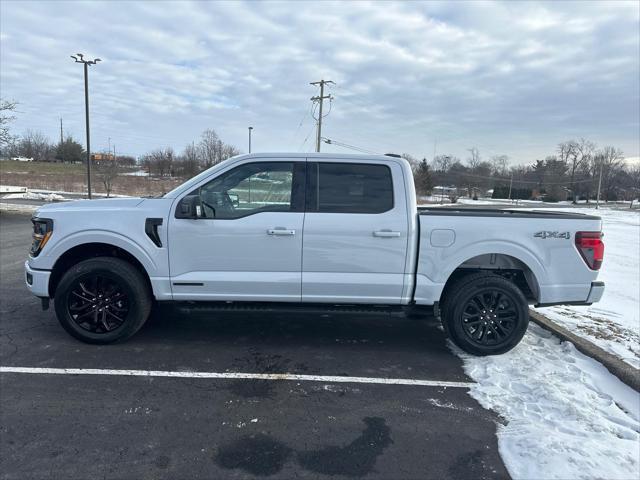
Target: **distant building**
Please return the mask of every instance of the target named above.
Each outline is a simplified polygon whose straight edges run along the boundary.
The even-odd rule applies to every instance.
[[[112,154],[104,153],[97,153],[91,155],[91,158],[93,162],[105,162],[114,161],[116,157]]]
[[[442,195],[447,196],[452,194],[456,194],[458,193],[458,189],[454,186],[450,187],[444,186],[436,186],[432,188],[432,193],[435,197],[435,195]]]

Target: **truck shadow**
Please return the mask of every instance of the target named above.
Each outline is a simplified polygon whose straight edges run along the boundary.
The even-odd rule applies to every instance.
[[[203,342],[274,346],[294,344],[300,347],[329,345],[336,346],[367,347],[383,345],[410,350],[450,352],[446,345],[446,337],[437,319],[431,316],[425,316],[418,319],[406,317],[397,313],[353,313],[259,312],[243,311],[233,312],[207,311],[201,308],[192,310],[170,306],[156,306],[146,326],[128,342],[137,341],[153,342],[170,339],[174,342]]]

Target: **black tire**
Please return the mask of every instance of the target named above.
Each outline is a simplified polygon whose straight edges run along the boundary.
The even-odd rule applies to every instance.
[[[96,257],[79,263],[71,267],[63,276],[55,292],[55,308],[57,317],[64,329],[70,334],[83,342],[95,344],[106,344],[124,340],[136,333],[143,325],[147,319],[151,310],[152,298],[148,284],[142,274],[128,262],[114,257]]]
[[[465,352],[480,356],[502,354],[514,348],[521,340],[527,329],[529,320],[528,303],[523,293],[515,284],[501,276],[490,273],[478,273],[461,277],[446,289],[441,306],[441,319],[446,333],[453,342]]]

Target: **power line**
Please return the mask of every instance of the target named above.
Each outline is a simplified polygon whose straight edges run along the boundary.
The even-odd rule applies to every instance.
[[[328,144],[333,144],[337,145],[341,147],[368,154],[379,155],[378,152],[371,151],[364,148],[348,144],[334,139],[330,139],[323,137],[322,138],[323,141]]]
[[[313,126],[312,127],[302,143],[299,147],[298,150],[301,151],[313,132],[314,129]]]
[[[332,81],[327,81],[322,79],[319,81],[309,83],[312,85],[320,85],[320,95],[318,96],[311,97],[312,102],[318,102],[319,106],[319,113],[317,119],[317,127],[316,148],[316,152],[320,152],[321,137],[321,133],[323,114],[323,103],[324,99],[332,100],[332,95],[324,95],[324,86],[328,84],[336,84]]]

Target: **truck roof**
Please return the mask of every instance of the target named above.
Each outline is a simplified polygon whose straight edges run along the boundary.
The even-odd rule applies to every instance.
[[[398,161],[396,160],[407,161],[398,156],[367,154],[333,153],[323,153],[309,152],[305,153],[297,152],[255,152],[257,153],[243,154],[232,158],[237,159],[266,158],[282,159],[283,158],[305,158],[321,160],[322,159],[343,159],[351,161],[365,161],[369,160],[386,161]]]

